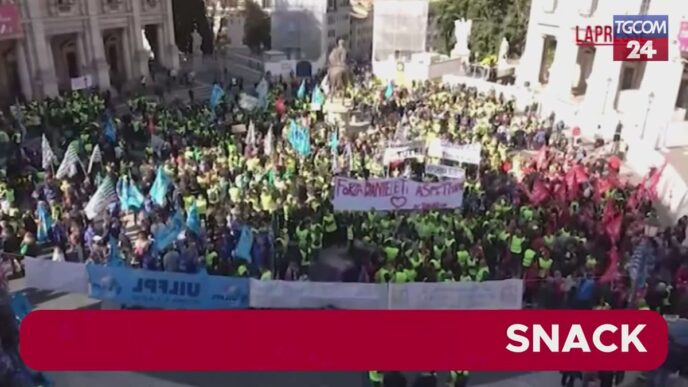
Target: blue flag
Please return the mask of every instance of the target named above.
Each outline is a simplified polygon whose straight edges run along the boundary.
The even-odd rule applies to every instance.
[[[46,203],[41,203],[38,207],[38,216],[39,224],[37,230],[37,239],[39,243],[47,242],[49,239],[49,231],[52,226],[52,220],[50,212],[47,207]]]
[[[308,129],[300,127],[293,119],[290,124],[289,135],[289,141],[296,152],[300,155],[304,157],[310,155],[310,138]]]
[[[311,101],[313,105],[317,108],[322,108],[325,102],[325,97],[320,88],[316,85],[314,88],[312,95]]]
[[[144,201],[144,196],[133,182],[130,182],[128,189],[128,208],[139,209],[143,207]]]
[[[194,200],[188,211],[187,216],[186,225],[188,229],[198,236],[202,235],[201,234],[201,221],[197,206],[196,201]]]
[[[155,233],[154,238],[154,242],[153,247],[154,251],[161,251],[174,242],[178,238],[179,234],[183,231],[183,227],[184,223],[181,211],[178,210],[168,224],[162,227],[159,231]]]
[[[385,91],[384,95],[386,99],[388,99],[392,98],[394,91],[394,89],[392,81],[389,81],[385,90]]]
[[[20,324],[21,322],[32,309],[32,305],[31,304],[23,293],[16,292],[11,295],[11,307],[13,312],[15,316],[16,321]]]
[[[156,178],[150,190],[150,195],[154,203],[160,206],[164,206],[168,188],[170,183],[170,179],[169,178],[162,167],[158,167],[156,174]]]
[[[243,226],[241,230],[241,234],[235,252],[235,257],[241,259],[251,262],[252,259],[251,252],[253,244],[253,232],[249,226]]]
[[[107,259],[107,265],[112,266],[123,266],[124,264],[122,256],[120,252],[118,244],[118,240],[111,236],[110,236],[108,241],[110,252]]]
[[[108,115],[105,120],[103,126],[104,124],[104,134],[106,138],[111,144],[115,144],[117,141],[117,134],[115,126],[112,117]]]
[[[297,91],[297,97],[298,99],[302,99],[305,98],[306,94],[306,89],[305,80],[302,80],[302,81]]]
[[[213,111],[214,111],[217,106],[222,98],[225,94],[225,92],[222,87],[218,84],[214,84],[211,92],[210,101],[210,106]]]

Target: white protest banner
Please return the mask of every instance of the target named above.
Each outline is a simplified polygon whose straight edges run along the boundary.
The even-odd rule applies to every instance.
[[[26,277],[26,287],[61,292],[88,294],[88,278],[85,264],[69,262],[55,262],[49,259],[39,258],[25,257],[24,262]]]
[[[93,87],[93,80],[91,75],[87,75],[83,76],[74,78],[71,78],[71,89],[74,91],[85,89],[87,89]]]
[[[523,280],[509,279],[511,280],[476,282],[411,283],[403,284],[389,284],[390,297],[389,302],[389,309],[456,309],[460,310],[481,309],[522,309]]]
[[[444,165],[432,164],[425,164],[425,174],[436,175],[434,176],[456,179],[460,181],[465,181],[465,170],[459,167],[448,166]]]
[[[455,208],[461,207],[463,198],[463,182],[451,180],[435,183],[425,183],[399,178],[360,180],[340,177],[336,177],[334,183],[335,189],[333,202],[335,210],[342,211],[368,211],[372,210],[383,211]]]
[[[302,309],[334,307],[344,309],[387,309],[388,288],[386,284],[341,283],[319,282],[285,281],[270,281],[250,280],[250,308]]]
[[[407,159],[423,157],[424,155],[424,144],[421,142],[414,142],[400,145],[390,146],[385,149],[383,155],[383,164],[387,165],[393,162],[403,161]]]
[[[479,144],[456,145],[455,145],[438,139],[431,141],[428,147],[428,156],[431,157],[455,161],[456,162],[479,165],[481,158],[481,145]]]

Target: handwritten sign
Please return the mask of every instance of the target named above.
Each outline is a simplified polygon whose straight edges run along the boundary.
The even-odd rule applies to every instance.
[[[335,178],[334,207],[336,211],[390,211],[436,209],[448,209],[461,207],[463,198],[463,181],[449,180],[437,183],[423,183],[401,178],[387,179],[377,179],[361,180],[338,177]]]
[[[432,164],[426,164],[425,169],[426,174],[449,178],[456,179],[460,181],[465,181],[465,170],[459,167],[448,166],[444,165]]]
[[[428,156],[436,158],[450,160],[462,163],[479,165],[481,158],[481,145],[477,144],[457,145],[439,140],[434,140],[429,144],[428,151]]]

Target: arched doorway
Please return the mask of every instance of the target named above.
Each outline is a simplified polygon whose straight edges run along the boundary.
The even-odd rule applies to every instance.
[[[122,43],[121,30],[111,31],[104,34],[103,41],[106,59],[109,67],[109,74],[111,82],[115,87],[121,84],[125,81],[127,76],[123,60],[124,57]]]
[[[311,77],[312,75],[312,66],[310,62],[308,61],[301,61],[296,64],[296,76],[299,77]]]
[[[76,34],[70,34],[68,35],[60,35],[53,37],[51,44],[53,56],[58,83],[58,88],[62,91],[71,90],[71,79],[80,77],[82,74],[77,46]]]

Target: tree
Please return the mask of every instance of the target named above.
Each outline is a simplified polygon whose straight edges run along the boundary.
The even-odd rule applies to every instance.
[[[455,43],[454,34],[454,21],[463,18],[473,20],[471,34],[469,40],[469,46],[478,59],[491,55],[496,55],[503,37],[508,38],[510,45],[510,54],[521,54],[524,48],[529,16],[530,0],[440,0],[432,3],[431,14],[435,18],[440,35],[444,43],[444,48],[448,54]]]
[[[201,49],[206,54],[211,54],[213,51],[213,39],[211,30],[206,15],[206,8],[204,0],[173,0],[173,13],[175,36],[175,40],[178,48],[181,52],[192,53],[192,40],[191,35],[194,30],[198,30],[203,39]]]
[[[245,3],[245,13],[244,36],[243,42],[253,53],[259,53],[271,47],[271,23],[270,16],[257,4],[251,0],[247,0]]]

